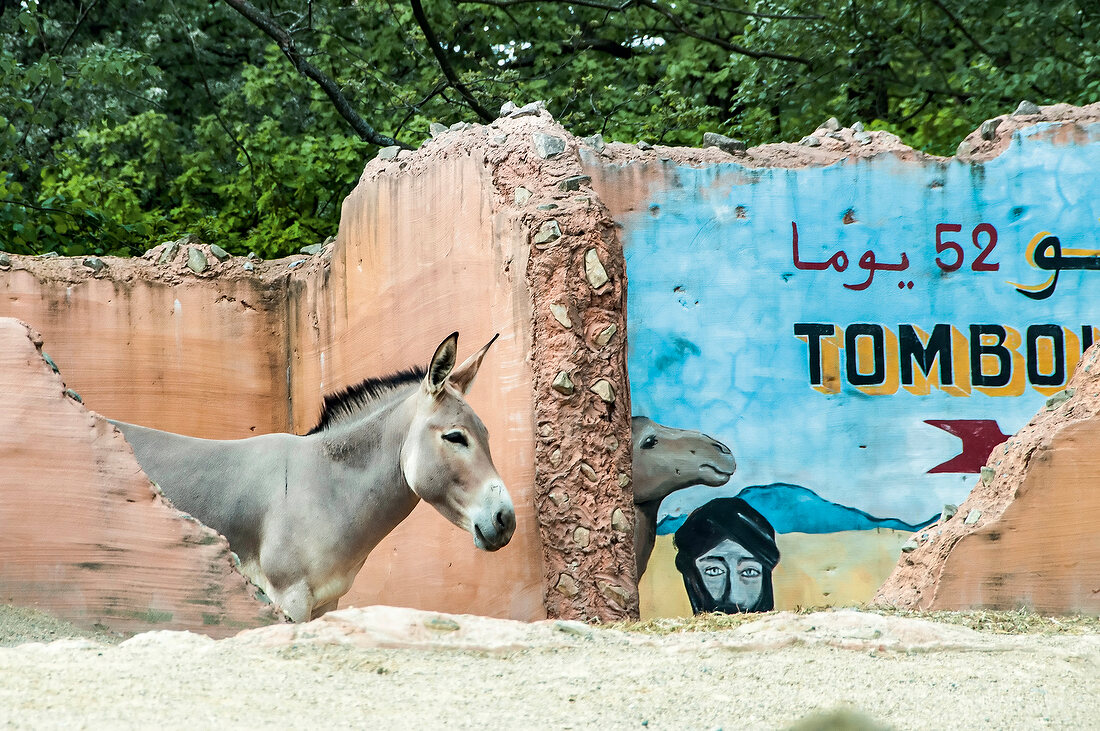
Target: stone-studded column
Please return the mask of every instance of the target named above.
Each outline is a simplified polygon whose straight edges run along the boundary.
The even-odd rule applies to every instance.
[[[497,187],[506,202],[519,207],[531,237],[527,276],[532,302],[534,401],[536,430],[535,499],[544,557],[547,616],[592,621],[612,621],[638,617],[637,583],[632,538],[634,513],[631,483],[630,403],[626,361],[626,276],[622,245],[608,211],[591,190],[581,168],[575,139],[543,112],[535,116],[499,120],[494,126],[507,133],[506,158],[497,165]]]

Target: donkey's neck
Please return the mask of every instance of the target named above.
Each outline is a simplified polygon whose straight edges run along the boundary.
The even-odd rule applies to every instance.
[[[328,488],[334,493],[333,497],[343,509],[349,537],[363,557],[412,512],[420,498],[413,492],[403,474],[400,455],[413,415],[413,406],[409,400],[398,398],[359,418],[335,425],[318,434],[334,480]]]

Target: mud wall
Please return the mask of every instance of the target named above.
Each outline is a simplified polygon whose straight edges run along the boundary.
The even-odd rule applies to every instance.
[[[524,619],[565,617],[604,621],[636,615],[637,600],[631,549],[629,402],[624,339],[626,283],[621,247],[608,212],[582,183],[577,142],[542,110],[455,130],[426,142],[419,150],[373,160],[345,205],[330,267],[320,276],[292,281],[292,407],[294,430],[302,432],[313,426],[322,395],[373,374],[424,362],[444,335],[457,329],[470,352],[499,332],[501,337],[484,363],[469,399],[489,429],[494,460],[516,503],[518,526],[510,546],[493,555],[476,551],[471,539],[423,504],[378,547],[367,562],[344,604],[378,603]],[[593,255],[600,261],[603,279],[593,279]]]
[[[582,157],[594,189],[622,227],[629,287],[629,364],[634,411],[671,427],[702,431],[732,448],[739,468],[723,487],[689,486],[665,498],[658,515],[656,548],[641,584],[642,617],[691,612],[684,579],[704,585],[700,564],[677,568],[673,536],[693,512],[728,507],[719,532],[751,556],[745,592],[772,593],[776,608],[866,602],[892,569],[915,532],[938,521],[943,510],[966,499],[991,450],[1023,426],[1049,397],[1064,390],[1083,352],[1097,337],[1100,290],[1096,288],[1100,105],[1074,109],[1063,105],[991,120],[964,141],[953,159],[929,157],[906,147],[893,135],[828,122],[802,142],[728,151],[589,144]],[[957,552],[944,570],[938,605],[1011,604],[1010,597],[1045,607],[1080,607],[1067,570],[1055,580],[1029,581],[1023,542],[1014,551]],[[1076,518],[1041,548],[1050,566],[1095,561],[1080,552],[1090,533]],[[995,553],[1013,588],[1003,593],[971,586],[972,571],[989,571]],[[1079,468],[1063,465],[1054,471],[1065,500],[1088,489]],[[1045,511],[1046,499],[1037,493],[1016,511]],[[1084,454],[1059,447],[1072,465]],[[1063,520],[1054,507],[1037,522]],[[698,529],[684,528],[679,542],[689,542]]]
[[[108,628],[121,633],[152,629],[185,629],[224,638],[245,628],[280,620],[282,615],[258,599],[254,588],[237,572],[225,539],[169,506],[149,484],[120,433],[101,417],[85,409],[41,355],[41,337],[17,320],[0,317],[0,551],[0,602],[46,609],[81,626]]]
[[[889,579],[876,592],[873,602],[911,609],[1013,609],[1023,606],[1045,613],[1066,614],[1077,613],[1100,614],[1100,541],[1095,540],[1094,527],[1100,512],[1100,491],[1095,490],[1100,474],[1100,344],[1087,350],[1066,390],[1051,398],[1024,427],[991,453],[966,500],[954,511],[912,537]]]
[[[10,256],[0,267],[0,316],[16,316],[38,328],[69,386],[95,411],[105,416],[201,437],[240,438],[271,431],[307,432],[317,421],[323,396],[362,379],[425,363],[448,333],[458,329],[463,358],[498,332],[502,335],[484,362],[469,399],[488,427],[492,454],[516,504],[518,526],[511,544],[493,555],[475,550],[472,539],[424,504],[372,553],[342,606],[376,603],[531,620],[548,616],[607,621],[637,615],[631,536],[629,401],[625,359],[625,276],[621,248],[606,210],[582,185],[577,143],[544,112],[534,110],[430,140],[416,153],[388,151],[368,166],[358,187],[345,203],[339,237],[318,254],[268,262],[227,256],[215,247],[186,240],[158,246],[140,259],[69,260]],[[3,495],[15,515],[26,509],[13,482]],[[35,471],[29,463],[19,479],[31,480]]]
[[[549,616],[601,620],[671,614],[692,612],[673,538],[692,514],[706,516],[727,539],[722,556],[692,556],[683,564],[698,596],[710,576],[697,561],[747,561],[738,609],[864,603],[945,509],[966,499],[990,451],[1064,388],[1082,353],[1096,337],[1095,236],[1100,107],[1054,107],[985,124],[949,159],[922,156],[891,135],[829,122],[802,143],[692,150],[575,139],[534,104],[487,125],[456,126],[413,151],[383,150],[345,203],[338,239],[317,253],[268,262],[225,256],[218,248],[186,241],[159,246],[138,260],[76,260],[12,257],[0,265],[0,316],[18,316],[40,330],[67,383],[99,414],[198,436],[233,439],[271,431],[307,432],[317,419],[323,395],[368,377],[424,363],[445,334],[458,329],[462,355],[500,333],[469,398],[489,428],[492,453],[518,507],[514,542],[496,554],[478,553],[467,536],[423,504],[370,557],[343,605],[377,603],[523,619]],[[655,546],[639,593],[634,570],[630,413],[704,435],[733,449],[739,469],[718,487],[688,483],[654,508]],[[32,509],[12,482],[3,494],[13,514]],[[1072,497],[1078,474],[1059,472]],[[932,583],[952,580],[937,568]]]
[[[525,242],[515,226],[494,217],[484,162],[463,153],[451,155],[440,149],[430,169],[412,173],[403,159],[388,175],[380,161],[369,167],[360,185],[346,201],[332,265],[323,282],[307,281],[294,297],[293,407],[295,430],[304,433],[315,424],[322,395],[375,375],[426,363],[437,344],[451,331],[460,331],[460,358],[477,349],[499,331],[502,335],[486,359],[468,399],[489,429],[494,460],[516,503],[518,528],[511,544],[496,554],[477,552],[469,535],[455,528],[424,503],[375,550],[343,604],[356,605],[383,603],[422,608],[521,618],[544,617],[540,541],[535,524],[531,487],[534,463],[530,365],[525,358],[530,344],[530,300],[521,265],[506,268],[505,261]]]
[[[107,267],[97,272],[76,259],[37,259],[12,256],[12,266],[0,268],[0,316],[19,318],[43,333],[47,352],[62,371],[69,386],[82,395],[89,406],[108,417],[191,435],[212,438],[237,438],[251,434],[289,430],[286,268],[270,266],[256,276],[245,276],[241,263],[219,262],[214,256],[200,253],[210,263],[200,275],[187,268],[188,247],[162,245],[140,260],[106,259]],[[204,404],[217,404],[219,408],[203,408]]]

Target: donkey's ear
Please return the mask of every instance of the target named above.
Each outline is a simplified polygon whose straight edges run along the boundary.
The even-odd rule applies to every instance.
[[[437,348],[428,367],[424,382],[426,390],[431,394],[437,394],[442,389],[453,369],[456,361],[458,332],[454,332],[445,339]]]
[[[485,354],[499,336],[498,332],[482,349],[470,357],[451,374],[450,380],[464,395],[468,392],[479,369]]]

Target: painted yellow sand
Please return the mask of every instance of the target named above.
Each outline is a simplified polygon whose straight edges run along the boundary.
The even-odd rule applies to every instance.
[[[912,533],[887,529],[821,534],[788,533],[775,536],[782,558],[772,574],[776,609],[794,609],[799,607],[850,606],[867,602],[896,565],[901,547]],[[640,611],[642,619],[691,615],[691,610],[681,576],[674,566],[675,551],[671,535],[659,535],[648,568],[640,583]]]

